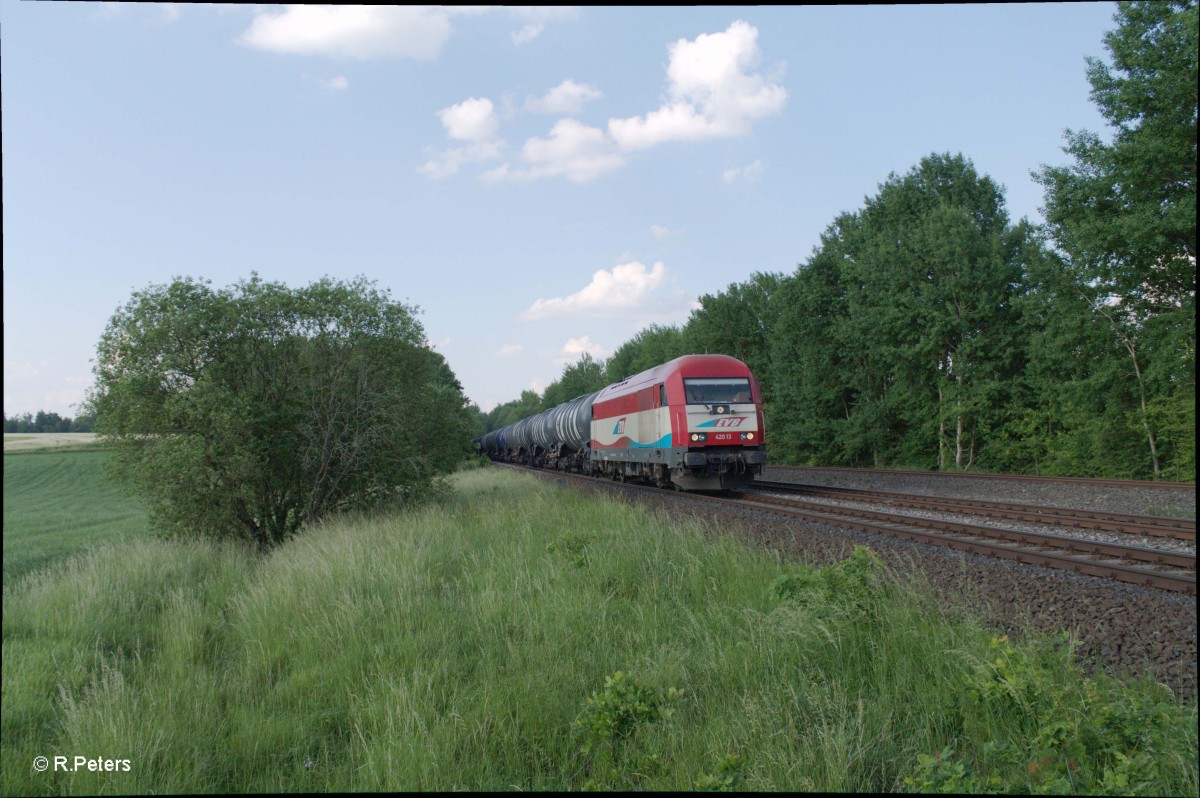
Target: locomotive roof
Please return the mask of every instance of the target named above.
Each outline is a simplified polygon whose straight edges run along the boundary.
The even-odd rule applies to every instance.
[[[741,361],[728,355],[712,354],[685,355],[629,377],[602,390],[594,401],[601,401],[635,391],[651,385],[666,381],[677,372],[684,378],[723,377],[750,377],[749,368]]]

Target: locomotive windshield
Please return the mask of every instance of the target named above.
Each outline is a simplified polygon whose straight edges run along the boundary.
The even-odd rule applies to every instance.
[[[740,403],[752,402],[752,398],[749,380],[745,378],[699,378],[683,380],[687,404]]]

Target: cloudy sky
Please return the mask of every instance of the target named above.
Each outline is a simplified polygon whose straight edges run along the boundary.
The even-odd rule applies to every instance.
[[[1106,56],[1101,37],[1113,27],[1114,3],[892,6],[592,8],[288,6],[0,2],[3,72],[4,409],[7,415],[44,409],[71,416],[92,381],[90,359],[106,322],[133,291],[186,274],[226,287],[252,272],[296,287],[320,278],[365,276],[417,307],[429,340],[447,359],[471,398],[486,410],[532,387],[540,392],[585,351],[603,359],[649,323],[682,324],[700,297],[761,271],[792,272],[839,212],[857,210],[891,173],[903,174],[932,152],[962,153],[1005,188],[1011,217],[1040,221],[1041,192],[1029,171],[1068,160],[1061,150],[1065,128],[1109,132],[1088,96],[1084,56]]]

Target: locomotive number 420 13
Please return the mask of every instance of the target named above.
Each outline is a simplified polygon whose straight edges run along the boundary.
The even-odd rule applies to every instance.
[[[734,437],[732,433],[715,433],[711,436],[714,441],[732,441]]]

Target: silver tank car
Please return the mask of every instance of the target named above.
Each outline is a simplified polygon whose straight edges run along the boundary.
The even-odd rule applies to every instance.
[[[574,398],[574,399],[486,434],[479,441],[482,451],[529,463],[545,464],[547,456],[554,460],[566,455],[575,455],[587,449],[591,438],[592,404],[600,391]]]
[[[592,419],[592,402],[600,392],[596,392],[576,398],[558,407],[553,418],[555,440],[561,444],[564,449],[577,452],[585,448],[589,442],[591,436],[590,427]]]

